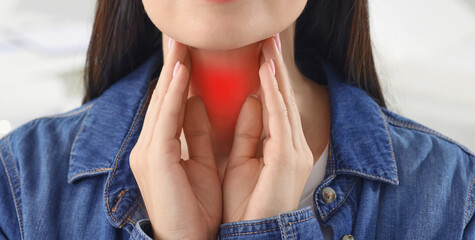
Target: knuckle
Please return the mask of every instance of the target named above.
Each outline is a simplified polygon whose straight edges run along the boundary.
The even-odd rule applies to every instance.
[[[260,139],[260,134],[258,135],[257,136],[255,132],[254,134],[247,132],[237,132],[236,135],[236,137],[241,139],[250,140]]]
[[[297,106],[296,100],[294,95],[292,91],[289,91],[291,92],[287,94],[288,103],[289,107],[293,107]]]
[[[288,110],[285,108],[286,107],[281,105],[275,108],[274,107],[274,111],[270,111],[269,114],[270,117],[275,117],[287,119],[288,115]]]
[[[155,89],[153,90],[152,95],[153,98],[159,98],[161,90],[159,87],[160,84],[157,83],[157,85]]]
[[[206,136],[208,135],[208,131],[204,129],[189,129],[188,127],[186,132],[185,130],[185,134],[189,136],[195,137],[199,137]]]
[[[175,88],[172,86],[171,85],[167,91],[166,95],[169,97],[173,97],[180,96],[184,93],[179,89]]]
[[[165,114],[175,119],[178,119],[179,113],[180,112],[176,109],[174,109],[172,108],[174,107],[169,104],[163,104],[160,108],[160,112],[159,116],[163,116],[161,115]]]

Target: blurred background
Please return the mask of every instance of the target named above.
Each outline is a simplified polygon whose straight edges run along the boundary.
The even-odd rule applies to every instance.
[[[475,152],[475,0],[420,0],[416,1],[404,0],[370,0],[370,18],[376,62],[389,109],[445,134]],[[40,1],[28,0],[0,0],[0,137],[26,122],[38,117],[64,112],[80,106],[82,95],[82,73],[94,15],[95,0],[44,0]]]

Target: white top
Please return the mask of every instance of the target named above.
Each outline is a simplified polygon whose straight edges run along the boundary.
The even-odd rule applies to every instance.
[[[328,143],[325,149],[316,162],[313,167],[310,175],[307,180],[301,197],[298,209],[302,208],[306,206],[313,206],[313,194],[315,190],[322,181],[324,177],[325,173],[328,155]]]
[[[327,145],[325,149],[319,158],[314,165],[305,185],[299,204],[298,209],[300,209],[306,206],[312,206],[313,211],[315,215],[315,210],[313,205],[313,195],[315,190],[319,185],[323,181],[326,169],[328,154],[329,145]],[[320,224],[321,229],[323,236],[325,240],[332,239],[332,233],[331,228],[325,228]]]

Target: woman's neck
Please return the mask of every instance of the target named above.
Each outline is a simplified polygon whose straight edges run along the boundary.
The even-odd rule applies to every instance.
[[[231,151],[234,128],[242,105],[248,96],[259,91],[260,83],[258,72],[260,65],[261,43],[257,42],[237,49],[218,51],[205,50],[189,47],[189,51],[191,58],[191,76],[189,93],[188,97],[196,95],[200,96],[205,103],[210,121],[214,148],[217,155],[224,156]],[[318,157],[328,143],[329,131],[329,108],[328,97],[326,89],[310,80],[300,73],[294,61],[293,48],[294,26],[290,26],[284,31],[280,33],[284,61],[286,66],[299,110],[306,139],[312,150]],[[168,43],[168,36],[163,34],[163,42]],[[164,57],[168,51],[164,43]]]
[[[228,153],[231,148],[235,125],[242,106],[246,98],[252,93],[256,94],[259,90],[260,86],[260,81],[258,73],[261,50],[261,43],[256,43],[237,49],[222,51],[216,51],[204,50],[191,47],[189,49],[191,60],[191,68],[190,91],[189,96],[199,95],[205,103],[212,128],[212,137],[214,142],[222,146],[214,146],[224,153]]]

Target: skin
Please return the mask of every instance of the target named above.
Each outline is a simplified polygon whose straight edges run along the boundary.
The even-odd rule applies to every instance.
[[[270,0],[252,1],[241,0],[220,4],[203,1],[159,1],[143,0],[144,6],[151,20],[163,32],[163,42],[167,43],[170,35],[174,38],[170,51],[164,43],[164,65],[145,117],[144,126],[137,143],[130,154],[130,166],[139,186],[156,238],[179,238],[216,239],[220,223],[256,219],[275,216],[282,212],[296,210],[305,184],[313,165],[323,151],[329,139],[330,114],[327,89],[306,78],[297,68],[293,59],[293,39],[296,19],[307,1]],[[242,106],[234,107],[236,122],[226,125],[210,124],[213,117],[219,114],[205,107],[214,104],[205,96],[198,93],[205,87],[199,84],[207,70],[221,68],[233,72],[239,71],[240,80],[257,88],[246,88],[242,95]],[[274,33],[280,33],[281,51],[278,45]],[[174,66],[179,66],[177,73],[173,76]],[[246,97],[255,92],[258,97]],[[270,63],[274,64],[275,76]]]

